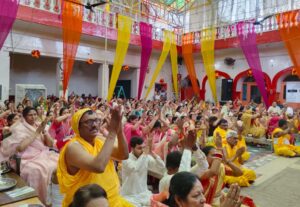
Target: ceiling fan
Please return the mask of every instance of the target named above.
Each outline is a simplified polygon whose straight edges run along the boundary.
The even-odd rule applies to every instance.
[[[270,15],[269,15],[265,17],[261,18],[257,18],[255,22],[252,23],[255,25],[262,25],[263,22],[268,19],[272,17],[273,15],[274,14]]]
[[[91,11],[92,12],[94,12],[93,8],[97,7],[98,6],[103,5],[107,3],[108,3],[108,1],[100,0],[100,2],[95,3],[91,4],[89,0],[87,3],[88,4],[84,4],[76,2],[70,0],[66,0],[64,1],[68,1],[68,2],[82,6],[87,9]]]

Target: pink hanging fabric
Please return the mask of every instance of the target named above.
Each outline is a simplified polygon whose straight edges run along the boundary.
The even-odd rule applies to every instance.
[[[140,34],[142,51],[141,53],[140,72],[138,90],[138,99],[140,99],[142,94],[144,83],[146,75],[148,69],[148,65],[150,58],[152,50],[152,26],[153,25],[142,22],[140,22]]]
[[[6,39],[11,29],[16,18],[17,13],[19,4],[19,0],[1,0],[0,7],[0,50],[1,50]]]
[[[254,29],[255,29],[253,23],[238,22],[237,26],[237,30],[238,36],[240,43],[240,45],[248,63],[248,64],[252,71],[252,73],[264,102],[268,108],[269,104],[268,97],[265,85],[264,76],[261,66],[260,60],[259,53],[256,41],[256,33]]]

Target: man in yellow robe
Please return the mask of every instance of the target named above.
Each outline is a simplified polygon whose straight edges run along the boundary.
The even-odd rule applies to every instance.
[[[239,140],[237,132],[230,130],[226,133],[227,143],[224,148],[224,154],[226,157],[226,159],[232,162],[238,166],[242,170],[243,174],[244,175],[236,177],[234,176],[225,176],[225,180],[223,181],[227,184],[230,184],[237,183],[241,186],[250,186],[251,183],[255,181],[256,177],[256,173],[253,170],[245,168],[241,165],[244,163],[243,155],[245,152],[245,147],[240,147],[240,149],[237,145]]]
[[[228,130],[228,121],[224,119],[221,119],[219,123],[219,126],[215,129],[213,134],[214,142],[214,148],[216,145],[215,146],[217,138],[219,135],[222,139],[222,146],[224,147],[227,143],[226,134]]]
[[[286,120],[282,119],[278,122],[278,128],[274,128],[276,129],[272,132],[272,139],[274,147],[274,150],[276,154],[282,156],[291,157],[300,156],[300,146],[295,146],[290,144],[290,138],[291,140],[290,132],[290,128],[288,127],[288,123]]]
[[[114,207],[131,207],[132,205],[120,196],[119,191],[120,186],[118,176],[112,159],[123,160],[128,158],[128,146],[123,134],[121,121],[122,117],[120,107],[111,110],[111,121],[108,128],[109,133],[104,142],[98,137],[99,133],[98,127],[100,122],[95,113],[89,109],[81,109],[74,114],[72,118],[72,127],[75,133],[75,137],[61,150],[58,164],[57,175],[61,192],[64,196],[63,207],[67,207],[71,204],[75,192],[81,187],[92,183],[97,184],[104,188],[108,196],[109,206]],[[114,143],[117,136],[118,142],[118,147],[114,147]]]

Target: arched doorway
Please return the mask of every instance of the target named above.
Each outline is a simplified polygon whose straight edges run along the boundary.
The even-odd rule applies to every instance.
[[[257,85],[250,69],[247,70],[240,73],[234,78],[233,85],[233,100],[238,99],[242,100],[243,104],[247,104],[252,99],[256,99],[257,103],[258,102],[262,100]],[[269,76],[265,73],[263,73],[266,87],[267,92],[271,89],[271,80]],[[270,101],[270,96],[269,98],[269,103]]]
[[[208,79],[207,75],[203,78],[202,83],[202,90],[200,91],[200,95],[201,99],[205,100],[206,97],[205,96],[207,90],[206,88],[206,84]],[[216,71],[216,79],[222,79],[222,77],[226,79],[231,79],[230,75],[225,72],[217,70]]]

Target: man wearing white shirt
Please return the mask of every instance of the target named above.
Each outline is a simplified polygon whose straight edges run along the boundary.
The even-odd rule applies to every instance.
[[[170,181],[174,174],[178,172],[186,171],[190,172],[190,171],[197,175],[200,175],[207,170],[209,166],[205,155],[196,144],[196,134],[194,130],[193,131],[189,131],[188,136],[182,141],[183,149],[184,147],[183,153],[179,152],[180,151],[175,151],[168,154],[166,160],[166,165],[167,171],[162,179],[160,180],[159,185],[159,192],[168,192],[169,190]],[[196,161],[196,165],[191,169],[191,164],[192,152],[194,152],[194,156]]]
[[[150,206],[150,198],[152,195],[151,191],[148,190],[147,182],[148,170],[150,169],[163,172],[164,170],[164,163],[159,156],[155,155],[151,150],[152,142],[152,138],[147,139],[147,145],[145,148],[143,145],[143,139],[139,137],[131,137],[130,144],[132,151],[129,155],[129,158],[122,163],[122,180],[123,184],[121,188],[121,195],[126,199],[138,207],[146,206]]]
[[[273,105],[268,108],[268,112],[269,114],[272,113],[277,113],[279,116],[281,114],[281,110],[279,106],[278,106],[276,102],[274,102],[271,104]]]

